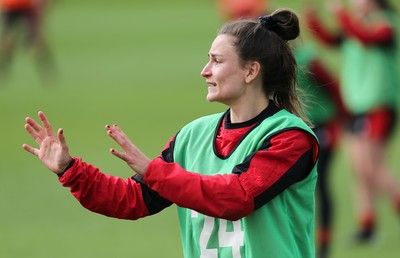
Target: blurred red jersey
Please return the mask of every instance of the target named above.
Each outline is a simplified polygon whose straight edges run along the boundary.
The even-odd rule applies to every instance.
[[[218,0],[218,6],[222,16],[226,19],[249,18],[253,18],[253,19],[257,18],[262,15],[264,15],[267,9],[267,0]]]
[[[0,0],[0,9],[3,10],[8,11],[15,10],[28,9],[34,6],[34,1],[36,0]]]

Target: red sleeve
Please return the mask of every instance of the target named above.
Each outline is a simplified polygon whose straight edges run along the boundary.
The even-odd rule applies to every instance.
[[[322,23],[319,19],[314,12],[307,12],[305,16],[305,19],[306,23],[312,34],[324,44],[334,46],[339,45],[341,36],[337,35],[333,34],[333,33],[328,31],[328,29],[324,27]]]
[[[336,13],[336,15],[340,24],[347,33],[360,41],[364,44],[384,44],[392,42],[394,35],[394,31],[392,26],[386,22],[381,22],[374,24],[365,24],[362,20],[355,17],[350,17],[346,11],[342,10]]]
[[[149,213],[142,196],[142,188],[139,183],[132,179],[124,179],[105,174],[100,172],[99,169],[90,164],[84,162],[79,158],[75,158],[75,163],[64,175],[59,178],[62,185],[69,188],[74,197],[86,208],[94,212],[108,216],[123,219],[129,219],[134,220],[149,215]]]
[[[242,171],[227,174],[210,176],[186,171],[177,163],[169,163],[159,158],[152,161],[145,175],[144,180],[149,187],[165,198],[180,206],[192,209],[209,216],[233,220],[239,219],[249,214],[273,198],[293,183],[307,177],[315,163],[317,148],[316,140],[310,134],[297,130],[291,130],[279,134],[268,141],[265,148],[249,156],[244,163],[237,166]]]
[[[319,84],[317,85],[322,85],[326,91],[327,91],[334,101],[339,110],[341,117],[342,118],[346,117],[348,113],[341,96],[338,80],[335,78],[320,60],[314,59],[316,60],[311,61],[310,66],[310,71]]]

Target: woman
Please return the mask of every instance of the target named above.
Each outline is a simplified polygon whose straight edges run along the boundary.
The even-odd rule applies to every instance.
[[[117,125],[106,126],[106,132],[123,148],[122,152],[111,148],[111,153],[125,161],[136,173],[132,178],[126,180],[101,173],[97,168],[76,157],[71,157],[61,128],[55,136],[49,123],[43,113],[39,112],[43,127],[30,118],[26,119],[26,129],[39,145],[39,150],[24,144],[24,149],[36,155],[52,171],[57,174],[62,185],[70,188],[72,193],[86,209],[109,216],[124,219],[136,219],[157,213],[173,203],[177,204],[184,252],[184,257],[314,257],[314,193],[317,175],[316,168],[318,145],[314,134],[301,118],[295,115],[301,115],[300,102],[295,94],[296,78],[296,63],[287,41],[298,37],[299,29],[297,16],[289,10],[279,10],[268,16],[261,17],[259,21],[244,20],[229,23],[222,28],[213,43],[209,52],[209,61],[201,72],[208,85],[207,100],[226,104],[229,108],[226,112],[202,117],[186,125],[167,145],[159,157],[151,160],[134,145]]]
[[[387,0],[351,0],[352,10],[351,14],[338,2],[331,6],[333,12],[337,19],[341,29],[338,34],[333,34],[324,29],[313,11],[308,14],[308,24],[312,27],[312,31],[324,42],[330,45],[340,45],[343,56],[343,63],[341,67],[341,91],[345,104],[351,115],[348,125],[349,133],[349,149],[352,166],[357,178],[355,190],[357,214],[359,222],[359,229],[355,240],[362,243],[371,241],[374,236],[376,225],[376,212],[375,202],[380,190],[389,196],[397,213],[400,214],[400,188],[385,160],[387,144],[395,128],[397,111],[399,77],[397,69],[396,34],[394,11]]]

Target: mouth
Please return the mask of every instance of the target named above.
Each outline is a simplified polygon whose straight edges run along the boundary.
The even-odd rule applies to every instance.
[[[207,81],[206,84],[210,87],[216,87],[216,83]]]

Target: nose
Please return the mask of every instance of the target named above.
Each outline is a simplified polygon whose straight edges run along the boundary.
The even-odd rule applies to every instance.
[[[207,78],[205,77],[209,77],[211,75],[211,71],[209,67],[210,63],[209,61],[204,67],[201,72],[201,76]]]

